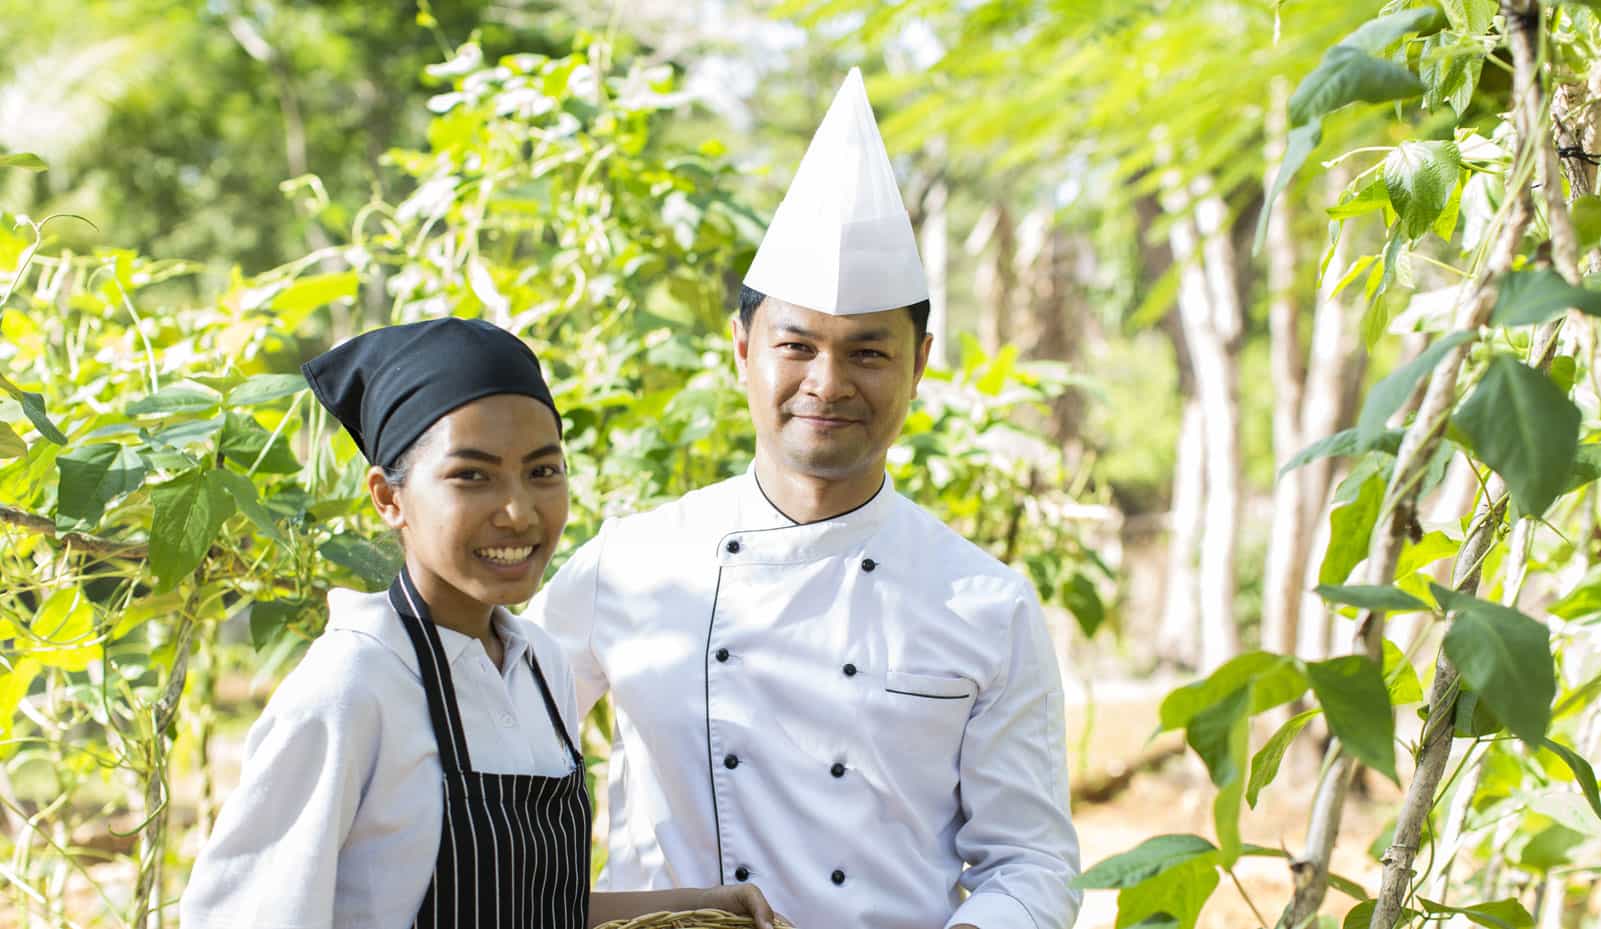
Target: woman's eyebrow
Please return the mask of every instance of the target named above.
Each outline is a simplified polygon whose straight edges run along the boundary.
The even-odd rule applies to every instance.
[[[449,450],[446,457],[469,459],[497,465],[503,462],[501,457],[486,451],[469,447]],[[550,443],[533,450],[523,456],[521,460],[525,463],[553,454],[559,454],[561,450],[561,443]]]

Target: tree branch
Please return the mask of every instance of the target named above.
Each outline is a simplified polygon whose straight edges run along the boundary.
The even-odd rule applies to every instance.
[[[148,560],[150,547],[144,542],[128,542],[75,532],[61,533],[49,518],[0,504],[0,523],[16,526],[37,535],[43,535],[53,539],[67,547],[103,557],[137,561]],[[213,549],[212,554],[220,554],[220,550]]]

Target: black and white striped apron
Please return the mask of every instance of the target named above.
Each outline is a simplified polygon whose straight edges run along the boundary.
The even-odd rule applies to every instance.
[[[404,567],[388,593],[415,648],[443,772],[444,813],[439,851],[433,875],[413,925],[419,929],[512,929],[585,929],[588,914],[591,816],[581,755],[569,737],[547,683],[531,650],[526,657],[541,689],[551,721],[574,758],[574,770],[564,777],[473,772],[448,662],[429,610]]]

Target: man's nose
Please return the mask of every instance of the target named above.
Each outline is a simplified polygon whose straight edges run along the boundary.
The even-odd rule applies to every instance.
[[[808,365],[804,387],[806,391],[824,402],[836,402],[850,398],[855,392],[854,385],[843,362],[831,353],[819,353]]]

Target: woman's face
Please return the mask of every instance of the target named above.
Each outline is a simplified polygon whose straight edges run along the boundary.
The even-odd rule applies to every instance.
[[[377,467],[369,473],[369,489],[384,520],[402,534],[409,569],[423,596],[436,614],[520,603],[534,595],[569,514],[567,478],[555,415],[549,407],[528,396],[505,394],[478,399],[455,410],[437,422],[409,453],[409,471],[401,488],[390,487]]]

